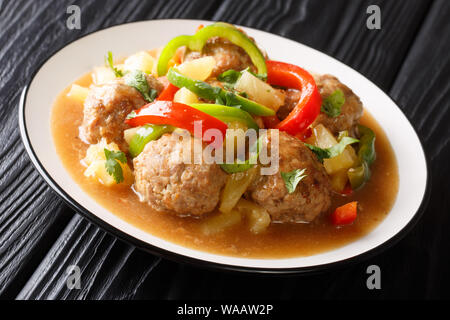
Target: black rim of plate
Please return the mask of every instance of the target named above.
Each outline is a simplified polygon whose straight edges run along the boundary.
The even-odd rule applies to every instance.
[[[34,166],[50,187],[71,207],[78,213],[114,236],[134,246],[157,256],[171,260],[178,263],[185,263],[204,268],[215,270],[219,270],[245,272],[261,274],[306,274],[318,273],[344,267],[352,263],[357,263],[368,259],[391,247],[402,239],[416,224],[420,219],[427,205],[430,196],[431,182],[431,178],[429,168],[429,161],[424,149],[422,141],[416,130],[406,115],[390,95],[386,93],[382,90],[391,100],[405,117],[418,139],[424,156],[426,169],[426,182],[424,194],[419,207],[414,215],[406,225],[397,234],[375,247],[367,251],[349,258],[325,264],[304,267],[282,268],[265,268],[223,264],[206,260],[203,260],[180,254],[152,245],[118,229],[100,218],[77,202],[67,193],[63,189],[52,177],[39,160],[31,144],[27,129],[25,117],[25,110],[28,90],[36,75],[47,62],[51,58],[60,51],[69,45],[75,42],[98,32],[130,24],[154,21],[169,21],[173,23],[181,21],[196,21],[187,19],[156,19],[152,20],[145,20],[115,25],[88,33],[72,41],[67,42],[48,56],[33,73],[23,90],[19,104],[19,125],[22,141],[29,156]],[[330,58],[338,61],[346,65],[345,63],[325,53],[321,52]],[[353,68],[351,69],[361,75],[378,88],[378,86],[369,80]],[[206,20],[198,20],[204,22]]]

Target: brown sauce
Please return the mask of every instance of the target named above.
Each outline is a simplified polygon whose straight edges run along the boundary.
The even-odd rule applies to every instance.
[[[252,234],[244,222],[219,234],[208,236],[203,235],[200,229],[201,220],[190,218],[182,218],[153,211],[147,204],[139,202],[137,195],[128,187],[107,187],[82,175],[85,168],[79,161],[84,158],[88,146],[78,138],[78,130],[83,118],[83,105],[66,96],[70,86],[57,97],[53,109],[51,121],[52,132],[58,155],[74,180],[94,199],[105,208],[126,221],[151,234],[184,246],[209,252],[233,256],[259,258],[282,258],[311,255],[330,250],[347,244],[367,234],[385,218],[394,204],[398,189],[398,173],[395,155],[385,134],[378,124],[366,111],[360,122],[371,128],[376,134],[377,159],[372,167],[372,177],[365,187],[348,197],[334,196],[332,206],[329,213],[324,213],[311,224],[272,224],[265,233],[257,235]],[[359,204],[358,217],[352,225],[338,228],[332,225],[328,218],[332,209],[356,199]],[[87,87],[93,82],[89,73],[74,83]]]

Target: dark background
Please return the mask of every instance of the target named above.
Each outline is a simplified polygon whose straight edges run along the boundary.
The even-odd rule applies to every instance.
[[[450,87],[450,0],[361,1],[254,1],[232,0],[228,1],[190,0],[145,1],[93,0],[79,1],[21,0],[0,0],[0,292],[0,298],[7,299],[150,299],[283,298],[448,298],[450,282],[450,211],[448,190],[450,145],[449,107]],[[315,275],[286,277],[239,274],[211,271],[158,258],[118,240],[84,219],[65,204],[44,182],[30,162],[20,138],[17,119],[19,98],[21,90],[41,63],[61,46],[90,32],[126,22],[161,18],[176,18],[221,20],[267,31],[301,42],[337,58],[360,72],[379,86],[393,98],[411,121],[422,139],[429,159],[432,178],[431,198],[421,220],[405,238],[393,247],[370,259],[341,269]],[[382,16],[382,30],[367,30],[366,25],[366,8],[372,4],[380,5]],[[66,8],[71,4],[80,5],[82,30],[71,31],[66,28]],[[382,290],[366,289],[366,267],[372,264],[380,265]],[[77,264],[81,269],[81,290],[68,290],[66,286],[66,267]]]

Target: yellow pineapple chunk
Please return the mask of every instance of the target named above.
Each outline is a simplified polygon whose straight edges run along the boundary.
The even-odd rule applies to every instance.
[[[241,215],[237,210],[232,210],[226,213],[221,213],[206,219],[201,226],[201,230],[203,234],[208,235],[216,234],[222,232],[226,229],[241,222]]]
[[[176,93],[173,101],[176,102],[186,104],[190,104],[199,103],[199,100],[196,94],[195,94],[186,88],[184,87],[179,90]]]
[[[154,65],[155,65],[155,59],[149,53],[145,51],[142,51],[130,56],[126,59],[124,63],[124,67],[123,67],[125,71],[130,71],[139,70],[145,73],[150,74],[152,73]]]
[[[90,146],[87,151],[86,156],[83,160],[83,162],[87,167],[84,173],[85,176],[96,180],[108,187],[112,186],[117,184],[113,177],[107,172],[106,167],[106,158],[104,149],[107,149],[111,151],[120,151],[118,145],[114,143],[107,144],[105,140],[103,139],[98,143]],[[125,180],[119,184],[132,185],[134,178],[133,173],[127,163],[122,163],[118,161],[119,165],[121,166],[124,179]]]
[[[124,139],[127,143],[129,145],[133,137],[141,127],[133,127],[135,128],[126,129],[124,132]]]
[[[326,171],[330,175],[335,173],[341,170],[346,169],[352,168],[358,164],[358,158],[352,146],[347,146],[343,152],[337,156],[329,159],[324,159],[323,163]],[[325,149],[333,146],[337,144],[338,142],[331,132],[327,128],[321,124],[320,124],[313,128],[313,133],[312,137],[307,141],[318,147]]]
[[[98,85],[106,83],[116,79],[116,77],[114,73],[110,68],[104,67],[96,67],[93,72],[92,74],[92,78],[95,85]]]
[[[347,169],[343,169],[331,175],[331,186],[334,191],[338,193],[342,193],[345,188],[348,181]]]
[[[71,87],[70,91],[68,92],[67,96],[82,103],[84,103],[85,100],[89,93],[89,89],[85,87],[80,86],[76,84],[73,84]]]
[[[249,226],[250,231],[255,234],[258,234],[265,231],[269,226],[271,222],[271,218],[267,210],[261,206],[255,203],[241,198],[236,206],[236,210],[246,215]]]
[[[245,92],[251,100],[253,100],[259,103],[276,111],[284,104],[285,96],[280,91],[273,88],[268,84],[247,71],[245,71],[236,83],[235,89],[241,92]]]
[[[216,62],[214,58],[210,56],[205,57],[185,62],[180,65],[176,67],[179,72],[185,76],[193,79],[203,81],[207,79],[211,74],[216,64]]]

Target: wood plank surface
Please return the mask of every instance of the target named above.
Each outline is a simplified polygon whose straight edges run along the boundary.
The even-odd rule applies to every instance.
[[[203,18],[212,18],[212,13],[217,5],[215,1],[201,0],[189,4],[185,1],[122,1],[118,0],[100,1],[74,1],[20,0],[0,2],[0,77],[1,116],[0,125],[0,216],[0,297],[5,298],[13,298],[18,294],[64,229],[71,218],[80,219],[50,189],[32,166],[21,142],[18,128],[17,109],[21,91],[32,74],[49,55],[65,44],[93,31],[114,25],[132,21],[165,17],[184,18],[193,18],[198,15]],[[66,8],[73,3],[79,5],[82,13],[82,30],[67,30],[66,25]]]
[[[438,187],[443,185],[443,177],[449,177],[448,166],[444,166],[449,152],[448,103],[445,99],[449,88],[448,73],[450,66],[448,59],[450,27],[447,22],[449,4],[445,1],[305,1],[107,1],[75,1],[82,9],[82,31],[68,31],[65,27],[65,9],[72,1],[39,1],[0,1],[0,63],[4,67],[0,71],[1,121],[0,174],[0,297],[26,299],[63,299],[204,298],[293,298],[406,297],[443,296],[449,280],[444,271],[450,261],[442,256],[448,242],[449,206],[444,187],[433,195],[432,202],[422,222],[399,244],[368,261],[340,270],[317,275],[289,277],[266,277],[210,271],[159,259],[114,238],[76,214],[59,200],[33,169],[20,141],[17,125],[17,106],[20,90],[36,67],[56,48],[91,31],[126,22],[159,18],[190,18],[220,20],[269,31],[306,44],[334,56],[359,71],[393,96],[418,129],[432,161],[433,177]],[[368,291],[365,285],[366,268],[370,264],[379,264],[383,272],[383,291]],[[369,30],[365,27],[366,9],[369,4],[378,4],[382,11],[382,30]],[[67,267],[78,264],[82,272],[82,290],[68,290],[66,285]]]
[[[450,237],[449,229],[450,223],[450,211],[449,188],[450,168],[449,164],[450,154],[450,86],[450,24],[448,18],[450,11],[450,1],[437,0],[433,5],[406,58],[390,92],[392,96],[413,124],[422,140],[429,162],[432,190],[430,200],[421,222],[414,230],[401,244],[410,254],[397,262],[403,266],[398,270],[399,282],[404,283],[410,282],[413,290],[415,285],[420,284],[424,296],[431,298],[450,298],[448,287],[450,283],[450,256],[448,252]],[[396,251],[401,251],[403,247],[399,247]]]

